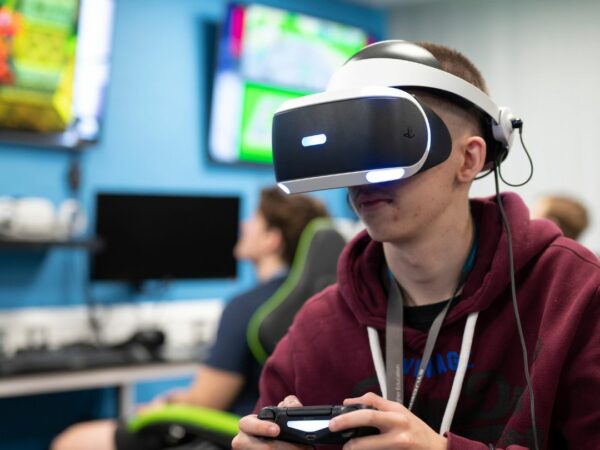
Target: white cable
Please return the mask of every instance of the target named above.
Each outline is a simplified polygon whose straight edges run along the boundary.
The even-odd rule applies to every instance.
[[[384,362],[379,339],[378,331],[372,327],[367,327],[370,348],[374,364],[377,377],[379,383],[383,398],[387,399],[387,390],[385,369]]]
[[[476,322],[478,317],[479,312],[473,312],[468,316],[463,335],[458,365],[447,406],[445,411],[440,429],[440,436],[449,431],[456,409],[468,363],[470,356]]]

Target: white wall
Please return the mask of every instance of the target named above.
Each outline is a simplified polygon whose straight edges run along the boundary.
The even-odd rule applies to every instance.
[[[448,45],[461,51],[479,67],[487,81],[492,97],[500,105],[510,106],[524,121],[524,140],[534,160],[535,168],[534,178],[528,185],[516,189],[530,206],[542,193],[564,193],[574,195],[587,205],[592,215],[592,225],[583,237],[583,243],[595,250],[600,249],[600,2],[592,0],[560,1],[554,0],[449,0],[394,8],[390,16],[390,37],[411,40],[427,40]],[[524,179],[528,172],[528,166],[519,141],[515,140],[512,152],[503,167],[503,173],[508,180],[516,181]],[[493,181],[491,176],[474,184],[473,195],[493,194]]]

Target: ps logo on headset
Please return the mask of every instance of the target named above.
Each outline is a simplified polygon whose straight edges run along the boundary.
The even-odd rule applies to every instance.
[[[413,127],[407,127],[407,131],[403,134],[403,136],[409,139],[411,139],[415,137],[416,136],[413,131],[412,128]]]

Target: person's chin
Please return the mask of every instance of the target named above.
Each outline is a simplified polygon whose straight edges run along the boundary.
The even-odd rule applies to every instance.
[[[375,241],[384,243],[385,242],[392,242],[398,238],[398,229],[392,229],[389,224],[373,223],[369,223],[365,222],[367,232],[371,238]]]

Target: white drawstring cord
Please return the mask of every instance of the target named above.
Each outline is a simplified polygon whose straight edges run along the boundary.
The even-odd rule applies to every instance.
[[[474,312],[469,314],[466,323],[463,335],[457,371],[454,378],[450,395],[440,429],[440,436],[449,431],[454,416],[461,391],[470,356],[475,327],[479,312]]]
[[[456,410],[469,360],[476,324],[479,312],[473,312],[468,316],[463,334],[457,369],[453,382],[449,399],[444,414],[440,431],[441,436],[449,430]],[[367,327],[369,343],[377,377],[383,397],[387,399],[387,392],[384,362],[377,330],[372,327]]]
[[[382,397],[387,399],[387,390],[385,368],[378,334],[377,330],[372,327],[367,327],[368,336],[369,340],[370,348],[372,356],[379,385],[382,393]]]

